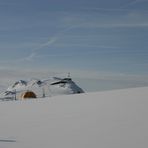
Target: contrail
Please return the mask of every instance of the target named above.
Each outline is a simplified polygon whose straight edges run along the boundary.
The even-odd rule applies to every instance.
[[[30,55],[24,58],[24,60],[29,61],[36,57],[37,56],[37,52],[41,50],[42,48],[47,47],[55,43],[58,39],[57,37],[52,37],[50,40],[40,45],[38,45],[40,46],[36,48],[31,50],[31,51]]]
[[[49,46],[53,44],[58,40],[58,36],[54,36],[46,42],[41,44],[42,45],[38,45],[40,46],[32,50],[32,52],[38,52],[36,51],[40,50],[44,47]]]
[[[22,59],[24,62],[24,60],[28,61],[33,60],[35,57],[39,57],[37,55],[37,52],[44,48],[45,47],[51,46],[52,45],[58,41],[61,37],[63,34],[72,29],[78,27],[76,26],[71,26],[63,30],[56,34],[52,37],[46,42],[40,45],[38,45],[40,46],[36,48],[31,50],[31,51],[30,55]]]
[[[122,7],[126,7],[134,5],[138,3],[144,2],[148,2],[148,0],[134,0],[128,3],[124,6]]]
[[[62,36],[62,35],[70,30],[73,30],[71,29],[76,28],[80,26],[75,26],[77,25],[68,27],[65,29],[57,33],[53,36],[46,42],[41,44],[36,48],[32,49],[30,54],[26,57],[23,57],[19,59],[11,60],[4,61],[0,61],[0,65],[1,63],[4,64],[15,63],[29,61],[33,60],[34,58],[38,58],[42,56],[40,55],[39,57],[38,52],[44,48],[45,47],[51,46],[52,45],[56,43]],[[52,55],[50,56],[54,56],[56,55]],[[47,56],[49,56],[48,54]]]

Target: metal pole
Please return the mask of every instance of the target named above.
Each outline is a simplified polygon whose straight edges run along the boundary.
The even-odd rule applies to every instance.
[[[15,91],[15,100],[17,100],[16,97],[16,88]]]

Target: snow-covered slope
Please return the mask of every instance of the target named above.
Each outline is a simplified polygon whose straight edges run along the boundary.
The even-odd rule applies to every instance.
[[[146,87],[144,88],[138,88],[121,90],[100,92],[84,94],[58,96],[45,99],[30,100],[22,101],[8,101],[0,102],[0,148],[71,148],[144,148],[148,147],[148,119],[147,115],[148,111],[148,88]]]

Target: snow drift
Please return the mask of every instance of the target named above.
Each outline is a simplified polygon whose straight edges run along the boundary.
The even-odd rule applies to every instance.
[[[148,98],[147,100],[148,92],[148,87],[143,88],[139,88],[120,90],[91,93],[78,94],[74,95],[66,95],[53,97],[45,99],[41,99],[22,101],[16,101],[0,102],[0,148],[38,148],[42,147],[47,148],[112,148],[144,148],[148,147],[148,119],[147,115],[148,111]]]

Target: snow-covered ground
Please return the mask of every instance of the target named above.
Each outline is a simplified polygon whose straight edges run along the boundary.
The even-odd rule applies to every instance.
[[[138,88],[118,90],[101,92],[80,94],[63,96],[58,96],[49,98],[39,99],[26,100],[22,101],[8,101],[0,102],[0,148],[71,148],[144,148],[148,147],[148,115],[147,117],[148,109],[148,87],[141,87],[143,88]]]

